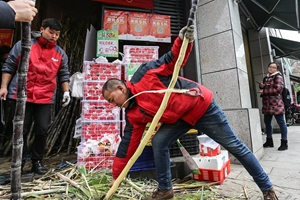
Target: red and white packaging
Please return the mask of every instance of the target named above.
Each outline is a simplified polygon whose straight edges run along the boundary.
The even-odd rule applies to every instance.
[[[193,158],[195,162],[198,167],[198,168],[203,169],[220,170],[229,159],[228,152],[227,150],[222,150],[220,155],[215,156],[203,156],[197,155],[193,156]]]
[[[222,184],[222,183],[229,173],[230,171],[230,161],[227,150],[222,150],[220,155],[214,156],[201,156],[199,155],[193,156],[193,158],[200,171],[201,174],[193,174],[193,178],[196,180],[201,181],[205,181],[218,182],[218,184]]]
[[[204,134],[204,135],[197,136],[197,137],[199,141],[199,151],[201,156],[215,156],[220,154],[221,153],[221,149],[220,145],[213,140],[211,138]]]

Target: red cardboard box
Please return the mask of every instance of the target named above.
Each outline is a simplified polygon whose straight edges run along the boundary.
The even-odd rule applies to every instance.
[[[203,144],[199,144],[200,155],[203,156],[216,156],[220,154],[221,152],[221,150],[220,145],[216,146],[218,147],[214,149],[207,147],[206,148]]]
[[[201,173],[202,174],[193,174],[193,179],[199,181],[204,181],[217,182],[218,184],[222,184],[225,179],[230,172],[230,160],[228,160],[223,166],[220,170],[208,169],[199,169]]]

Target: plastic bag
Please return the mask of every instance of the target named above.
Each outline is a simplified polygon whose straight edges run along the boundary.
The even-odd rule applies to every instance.
[[[70,78],[70,81],[69,88],[71,91],[71,96],[77,98],[82,98],[83,96],[83,73],[78,72],[74,73]]]

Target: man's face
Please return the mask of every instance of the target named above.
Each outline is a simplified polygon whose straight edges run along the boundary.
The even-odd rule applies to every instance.
[[[124,105],[123,104],[128,98],[128,94],[127,89],[126,87],[122,85],[118,85],[116,89],[117,90],[110,91],[108,90],[104,91],[104,97],[107,101],[115,106],[119,107],[123,106],[125,108],[127,108],[129,104],[129,101],[124,104]]]
[[[60,31],[58,31],[51,29],[48,27],[45,29],[42,27],[41,26],[40,30],[42,34],[42,37],[48,41],[51,42],[55,42],[59,39],[60,33]]]

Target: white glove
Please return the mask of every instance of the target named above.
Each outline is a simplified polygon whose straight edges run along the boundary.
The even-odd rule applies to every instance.
[[[185,36],[188,40],[189,38],[189,41],[190,43],[194,41],[194,25],[191,25],[188,29],[187,26],[183,27],[180,31],[179,33],[179,37],[183,40]]]
[[[67,92],[64,92],[62,102],[62,106],[64,107],[68,105],[70,101],[70,96],[69,91],[65,91]]]

